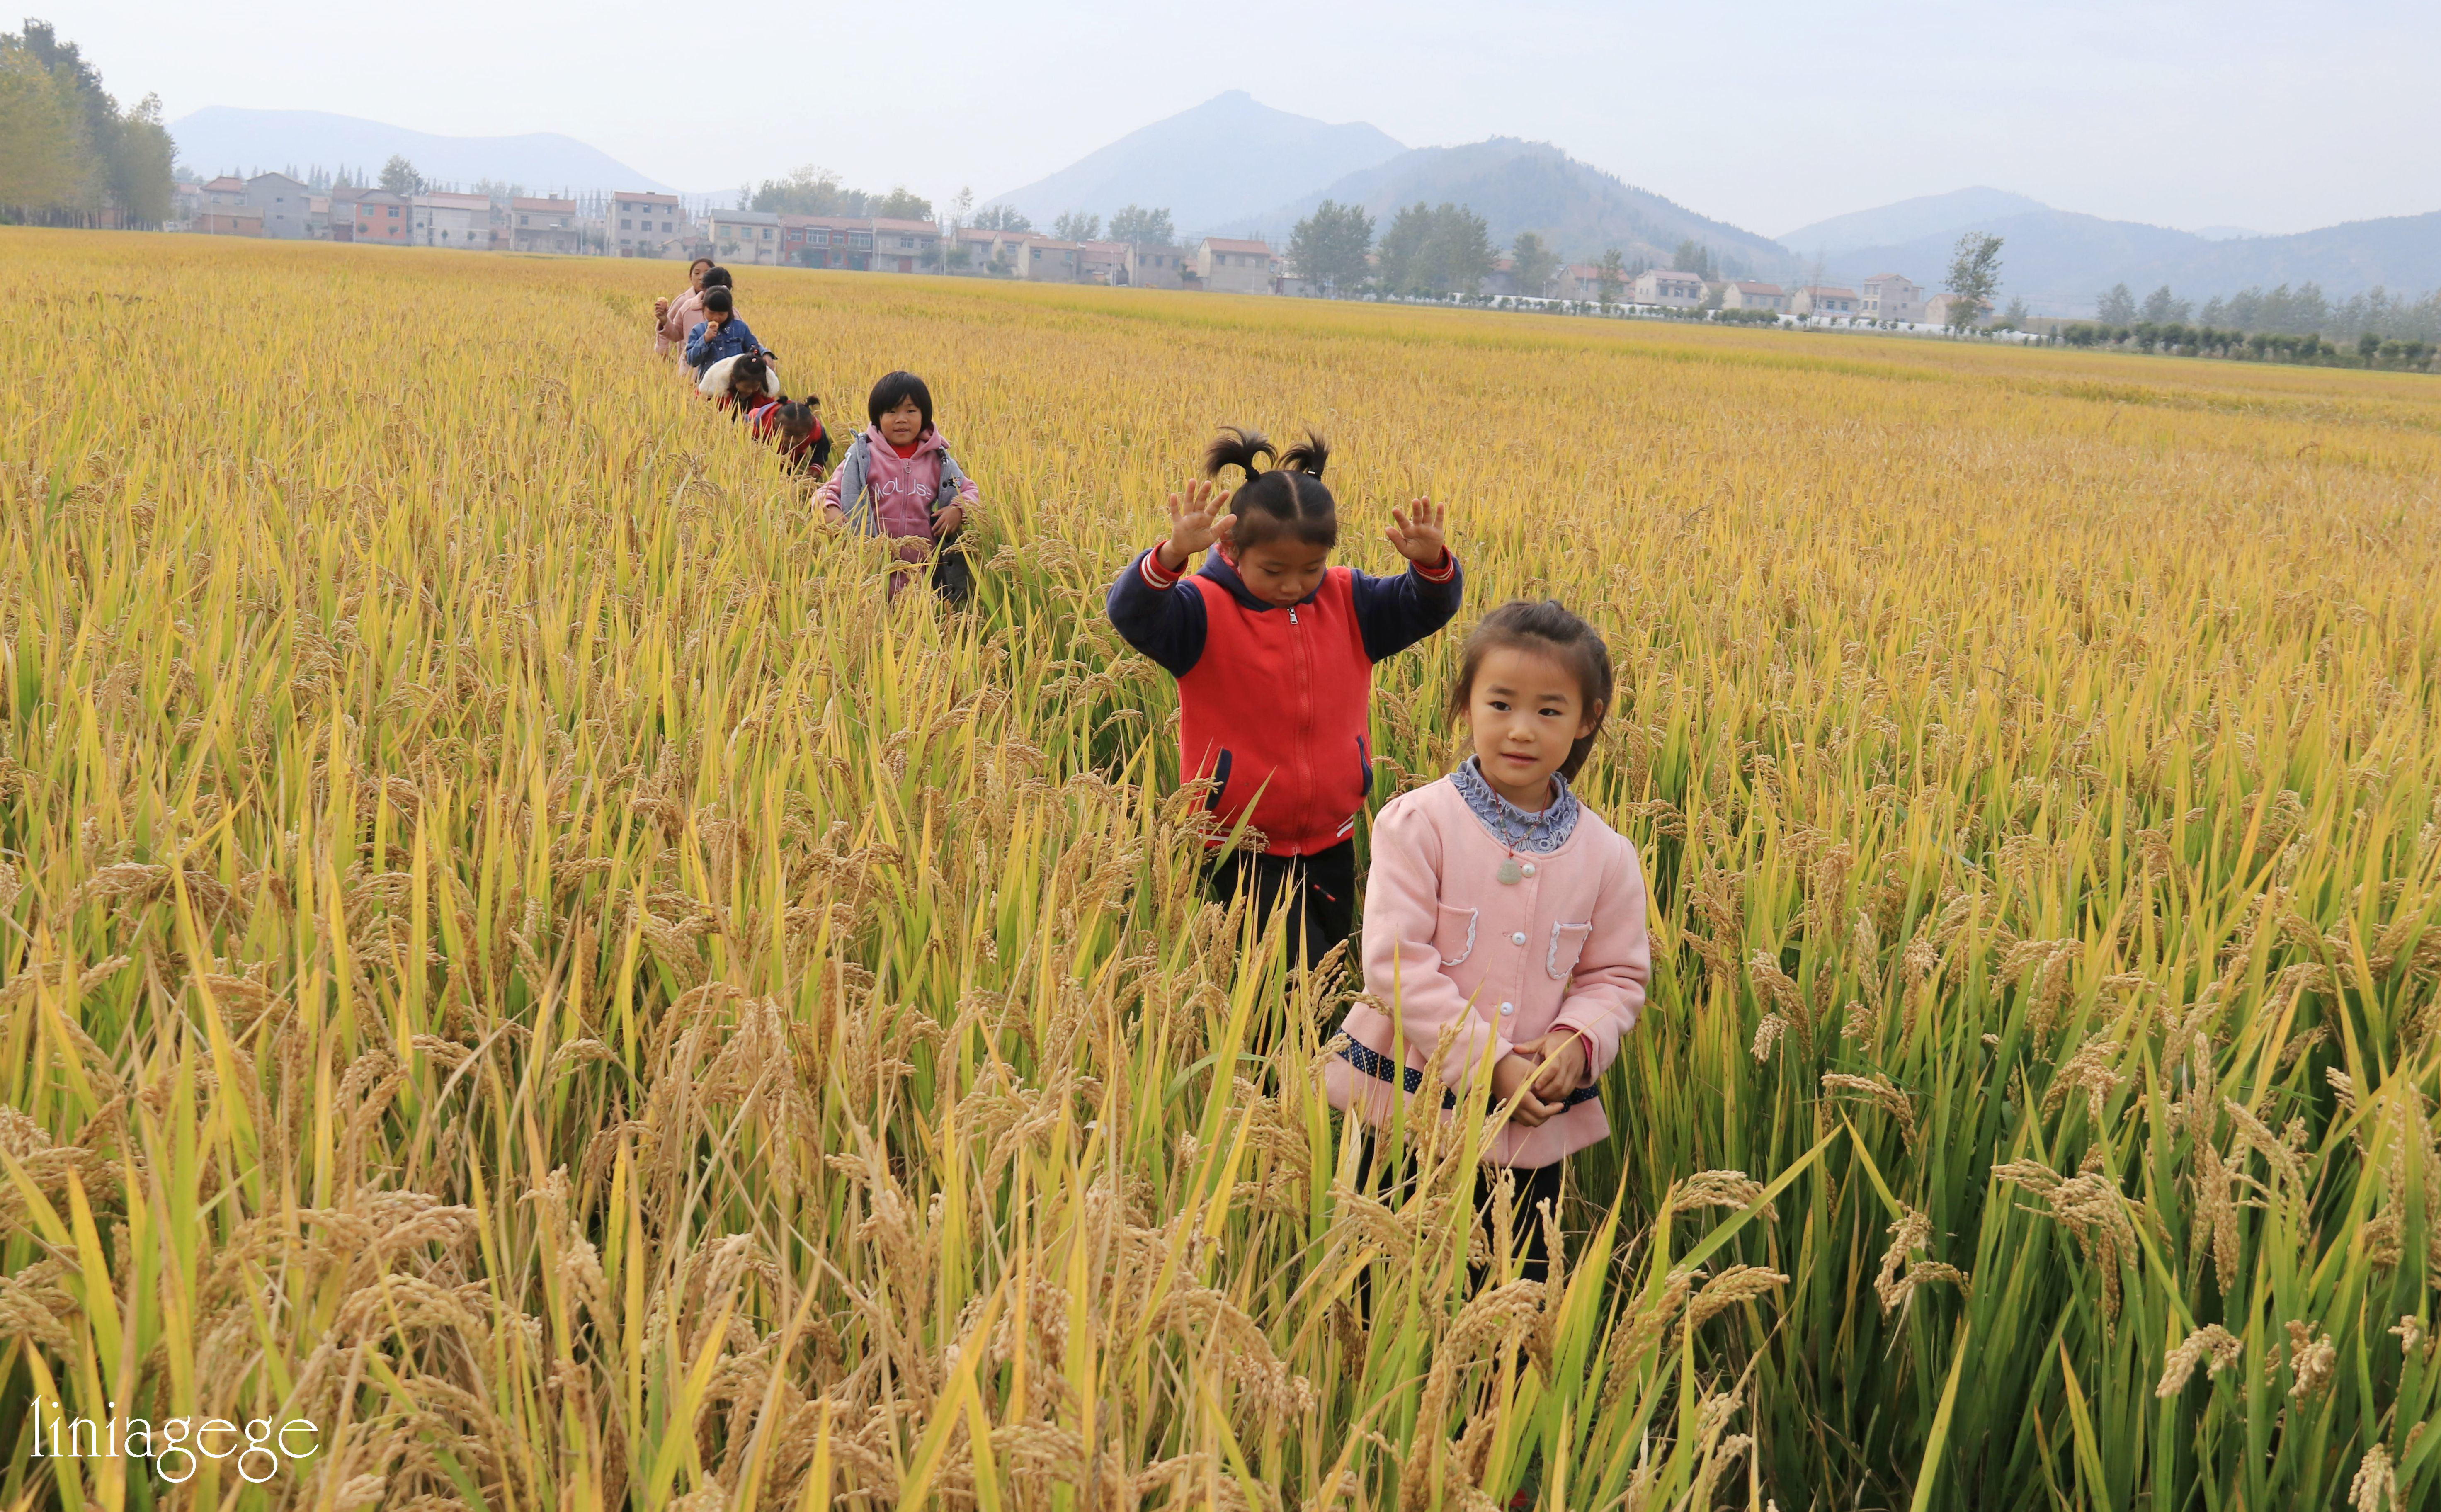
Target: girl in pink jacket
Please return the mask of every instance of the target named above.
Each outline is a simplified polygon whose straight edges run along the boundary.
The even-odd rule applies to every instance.
[[[1485,1081],[1493,1105],[1516,1107],[1484,1149],[1487,1162],[1514,1170],[1518,1248],[1528,1279],[1547,1274],[1538,1204],[1558,1204],[1563,1159],[1610,1134],[1596,1088],[1640,1013],[1650,974],[1646,887],[1636,848],[1580,802],[1567,783],[1586,761],[1613,697],[1613,675],[1606,645],[1588,624],[1555,603],[1510,602],[1486,617],[1467,641],[1449,708],[1470,727],[1474,755],[1450,776],[1393,800],[1375,819],[1363,930],[1364,986],[1387,1011],[1359,1002],[1343,1024],[1350,1042],[1324,1073],[1332,1103],[1383,1127],[1403,1095],[1411,1119],[1432,1108],[1482,1107]],[[1425,1069],[1444,1030],[1455,1025],[1455,1042],[1437,1067],[1443,1085],[1424,1088]]]

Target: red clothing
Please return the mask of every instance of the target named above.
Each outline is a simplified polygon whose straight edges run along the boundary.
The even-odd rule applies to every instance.
[[[1372,664],[1440,628],[1456,613],[1462,589],[1456,559],[1383,580],[1333,566],[1313,596],[1291,607],[1267,604],[1246,591],[1234,567],[1217,553],[1192,575],[1170,574],[1148,550],[1125,570],[1112,591],[1111,615],[1123,635],[1180,680],[1182,776],[1218,780],[1208,805],[1228,825],[1242,819],[1263,835],[1268,855],[1312,855],[1348,839],[1370,786],[1369,706]]]
[[[887,443],[894,454],[901,459],[912,459],[923,443],[923,439],[919,437],[917,441],[902,445],[895,443]]]

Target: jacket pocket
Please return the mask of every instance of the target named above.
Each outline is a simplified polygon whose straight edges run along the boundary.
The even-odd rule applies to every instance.
[[[1207,801],[1207,810],[1216,813],[1221,812],[1227,790],[1233,764],[1233,752],[1225,747],[1220,750],[1211,776],[1214,784]]]
[[[1591,928],[1589,922],[1555,924],[1546,953],[1546,968],[1551,979],[1564,981],[1570,976],[1580,960]]]
[[[1477,909],[1444,906],[1437,907],[1437,920],[1434,943],[1442,965],[1455,965],[1469,958],[1474,945],[1477,924]]]

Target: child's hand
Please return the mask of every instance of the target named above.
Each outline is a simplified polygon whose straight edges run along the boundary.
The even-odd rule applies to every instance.
[[[1384,529],[1385,539],[1405,558],[1418,567],[1437,567],[1445,559],[1447,549],[1444,528],[1446,511],[1428,499],[1419,498],[1404,512],[1394,509],[1392,525]]]
[[[951,505],[933,515],[933,535],[936,540],[945,539],[961,528],[966,517],[966,510],[964,505]]]
[[[1557,1107],[1567,1094],[1583,1084],[1587,1068],[1584,1041],[1575,1030],[1557,1029],[1536,1040],[1518,1046],[1518,1053],[1541,1062],[1533,1080],[1533,1094]]]
[[[1494,1064],[1492,1079],[1496,1102],[1504,1107],[1523,1089],[1524,1093],[1511,1115],[1513,1124],[1529,1128],[1537,1126],[1561,1110],[1558,1103],[1546,1101],[1531,1088],[1538,1078],[1538,1064],[1524,1053],[1512,1052]]]
[[[1157,549],[1164,570],[1174,574],[1182,571],[1194,556],[1228,535],[1236,518],[1218,498],[1219,489],[1207,479],[1189,484],[1184,495],[1169,495],[1168,505],[1173,523],[1169,536]]]

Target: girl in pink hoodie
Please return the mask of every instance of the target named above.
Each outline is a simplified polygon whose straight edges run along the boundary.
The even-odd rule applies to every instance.
[[[1385,1127],[1402,1097],[1411,1120],[1434,1109],[1482,1108],[1487,1081],[1492,1106],[1510,1112],[1485,1146],[1485,1161],[1515,1172],[1516,1248],[1530,1280],[1548,1274],[1538,1205],[1558,1206],[1564,1158],[1610,1134],[1596,1088],[1642,1009],[1650,969],[1645,881],[1636,848],[1579,801],[1567,783],[1585,764],[1613,697],[1613,675],[1606,646],[1590,626],[1557,603],[1512,602],[1488,615],[1466,642],[1449,710],[1470,727],[1474,753],[1454,774],[1388,802],[1375,820],[1362,937],[1365,1000],[1350,1008],[1343,1028],[1350,1043],[1324,1072],[1332,1104]],[[1425,1072],[1445,1029],[1454,1040],[1437,1067],[1441,1085],[1425,1087]],[[1479,1189],[1488,1215],[1491,1182]]]
[[[928,555],[941,551],[931,576],[936,594],[953,603],[964,604],[972,592],[972,570],[956,540],[968,513],[978,503],[979,490],[954,460],[934,426],[931,395],[920,376],[896,370],[877,381],[868,399],[869,430],[854,439],[839,467],[823,485],[819,499],[831,522],[895,541],[897,560],[910,565],[892,571],[888,594],[895,599]]]

